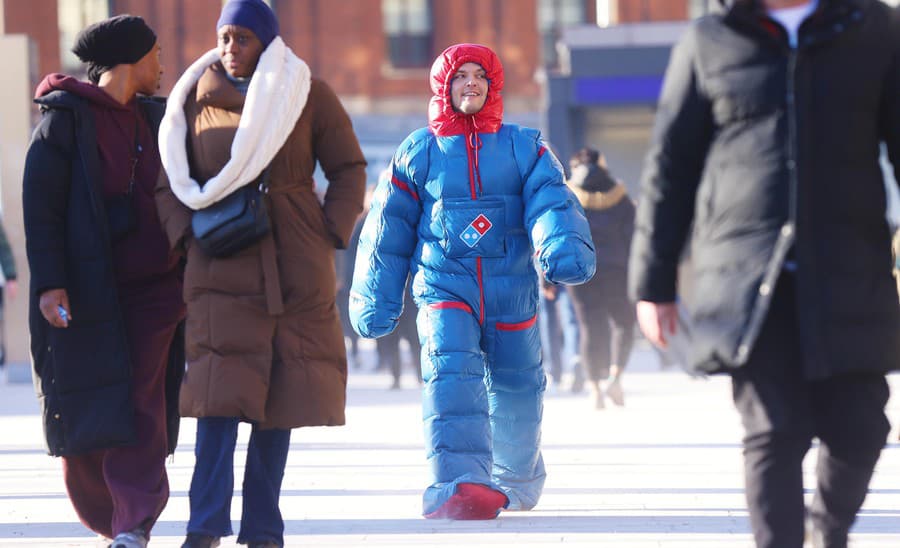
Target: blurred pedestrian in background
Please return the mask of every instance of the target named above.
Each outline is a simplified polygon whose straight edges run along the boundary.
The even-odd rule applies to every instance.
[[[164,459],[174,451],[178,433],[177,389],[184,366],[182,321],[181,272],[178,253],[170,253],[152,194],[161,166],[155,137],[165,105],[149,97],[157,91],[162,72],[156,35],[139,16],[122,15],[92,25],[78,34],[73,52],[88,65],[89,84],[61,74],[48,75],[37,88],[35,101],[44,113],[28,150],[22,187],[27,256],[31,274],[29,317],[32,357],[49,453],[63,457],[63,471],[68,494],[81,521],[115,548],[143,548],[170,495]]]
[[[14,299],[18,293],[17,270],[13,251],[8,239],[7,234],[2,221],[0,221],[0,285],[2,285],[2,290],[0,290],[0,372],[4,367],[7,359],[5,329],[5,306],[6,298]]]
[[[584,283],[594,272],[594,254],[584,213],[563,181],[562,167],[535,130],[502,123],[503,68],[499,59],[487,46],[459,43],[444,50],[432,65],[429,126],[413,132],[400,146],[393,157],[391,178],[380,183],[361,237],[350,303],[351,321],[361,336],[380,337],[396,329],[408,276],[419,309],[418,328],[423,347],[423,412],[431,482],[424,494],[423,514],[428,518],[494,519],[502,508],[525,511],[538,503],[545,477],[540,438],[545,382],[537,324],[538,279],[531,257],[536,254],[541,276],[554,283]]]
[[[252,424],[242,489],[243,501],[237,543],[255,547],[283,547],[284,523],[278,501],[293,427],[344,425],[347,371],[346,355],[336,303],[335,248],[345,247],[363,206],[366,164],[347,114],[328,84],[310,76],[310,69],[281,40],[276,16],[263,0],[228,0],[215,26],[218,46],[201,57],[179,79],[172,91],[159,135],[167,179],[160,182],[158,197],[163,222],[173,248],[186,248],[187,370],[182,388],[181,409],[185,416],[197,417],[196,460],[189,494],[190,511],[184,548],[213,547],[232,532],[230,508],[234,489],[234,454],[240,421]],[[272,229],[259,241],[227,257],[210,257],[195,243],[191,230],[192,210],[203,208],[252,183],[265,171],[268,175],[267,209]],[[318,162],[329,182],[322,205],[314,191],[313,172]]]
[[[352,327],[349,318],[349,296],[353,278],[354,264],[360,236],[365,218],[368,213],[371,201],[372,189],[368,187],[365,194],[363,211],[358,216],[346,248],[335,250],[335,264],[337,285],[336,302],[341,321],[342,331],[348,351],[348,365],[354,369],[361,368],[360,340],[362,340]]]
[[[400,344],[402,340],[406,340],[409,347],[411,364],[420,386],[422,382],[421,361],[420,357],[421,349],[416,323],[416,311],[415,304],[410,292],[404,289],[404,306],[396,327],[391,333],[376,339],[376,348],[379,364],[379,368],[384,367],[390,370],[392,381],[390,388],[394,390],[402,388],[402,375],[403,357]]]
[[[627,266],[634,224],[635,207],[622,183],[613,178],[608,169],[605,157],[594,148],[582,148],[570,160],[571,176],[568,182],[584,209],[589,223],[596,256],[597,271],[593,279],[582,285],[569,288],[583,324],[581,339],[581,363],[584,368],[594,407],[604,409],[606,395],[615,405],[624,406],[624,392],[622,386],[622,376],[629,359],[634,342],[636,318],[634,304],[628,297],[627,284]]]
[[[844,548],[890,427],[883,410],[890,394],[885,374],[900,367],[900,308],[889,272],[890,232],[885,218],[886,200],[879,146],[884,141],[896,177],[900,161],[900,13],[877,0],[739,0],[726,2],[726,12],[697,19],[673,50],[659,105],[653,143],[646,165],[631,258],[630,289],[637,300],[640,326],[651,341],[664,347],[677,327],[676,286],[679,257],[691,233],[692,295],[690,301],[693,368],[708,372],[731,372],[734,401],[743,421],[746,495],[758,548],[800,548],[804,542],[804,521],[808,516],[814,547]],[[802,463],[814,437],[819,439],[815,496],[805,509]]]
[[[538,317],[544,366],[549,378],[550,389],[555,392],[563,390],[563,376],[569,374],[571,381],[567,388],[571,393],[581,393],[584,385],[584,371],[580,363],[581,355],[580,341],[583,327],[573,303],[569,286],[552,284],[543,280],[541,285],[540,300],[540,311]]]

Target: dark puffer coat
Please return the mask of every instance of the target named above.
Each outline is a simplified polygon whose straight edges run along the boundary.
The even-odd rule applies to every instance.
[[[820,0],[818,10],[801,26],[798,49],[789,48],[784,30],[767,16],[761,1],[736,1],[725,14],[698,19],[675,47],[665,79],[652,146],[644,175],[631,258],[630,291],[634,299],[656,302],[674,302],[678,260],[691,226],[695,300],[689,303],[694,322],[693,364],[700,370],[711,371],[742,366],[750,354],[787,259],[796,262],[797,302],[807,378],[815,380],[849,372],[883,372],[897,368],[900,361],[900,314],[891,278],[890,233],[885,219],[886,197],[879,161],[880,144],[884,141],[893,167],[900,165],[900,20],[896,11],[875,0]]]
[[[568,182],[585,211],[594,245],[598,273],[609,269],[626,271],[634,227],[635,207],[622,183],[615,180],[606,169],[595,165],[577,167]],[[604,276],[597,276],[597,282],[601,281]]]
[[[36,99],[45,114],[33,134],[25,164],[23,195],[27,253],[31,270],[29,321],[35,387],[42,409],[44,432],[49,454],[67,456],[98,449],[130,444],[136,441],[131,381],[132,364],[119,300],[114,262],[102,196],[100,164],[93,116],[87,101],[70,92],[57,90]],[[180,325],[170,352],[167,374],[167,423],[170,453],[174,451],[178,433],[177,393],[184,370],[183,329]],[[65,288],[77,320],[65,329],[52,328],[44,319],[39,308],[39,294],[49,288]],[[144,115],[154,132],[158,127],[165,105],[153,99],[141,99]]]

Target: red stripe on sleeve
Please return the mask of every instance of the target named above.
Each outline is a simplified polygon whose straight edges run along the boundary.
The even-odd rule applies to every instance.
[[[417,194],[410,185],[394,176],[392,176],[392,183],[399,188],[404,191],[408,193],[418,202],[419,198]]]
[[[472,312],[471,307],[464,303],[460,302],[447,301],[443,302],[432,303],[428,305],[430,309],[440,310],[443,309],[459,309],[471,314]]]

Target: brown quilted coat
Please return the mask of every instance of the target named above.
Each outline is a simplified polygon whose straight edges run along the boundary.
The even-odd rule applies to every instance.
[[[365,162],[348,117],[336,96],[326,84],[313,78],[308,100],[296,127],[271,164],[269,210],[274,230],[261,242],[225,259],[212,259],[191,243],[190,212],[172,193],[164,173],[157,188],[158,211],[171,243],[188,251],[183,295],[187,304],[187,370],[181,391],[180,406],[182,415],[192,417],[225,416],[256,422],[263,428],[290,428],[302,426],[343,424],[347,370],[344,343],[335,302],[334,249],[346,247],[357,215],[362,211],[365,185]],[[192,178],[203,182],[216,174],[230,158],[230,147],[240,119],[244,98],[226,78],[220,63],[208,68],[185,104]],[[317,160],[330,183],[322,206],[314,193],[313,173]]]

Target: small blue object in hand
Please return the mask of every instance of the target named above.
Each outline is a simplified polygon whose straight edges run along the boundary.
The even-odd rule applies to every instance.
[[[63,321],[68,322],[69,320],[68,314],[66,310],[62,305],[58,305],[57,309],[60,316],[63,320]]]

